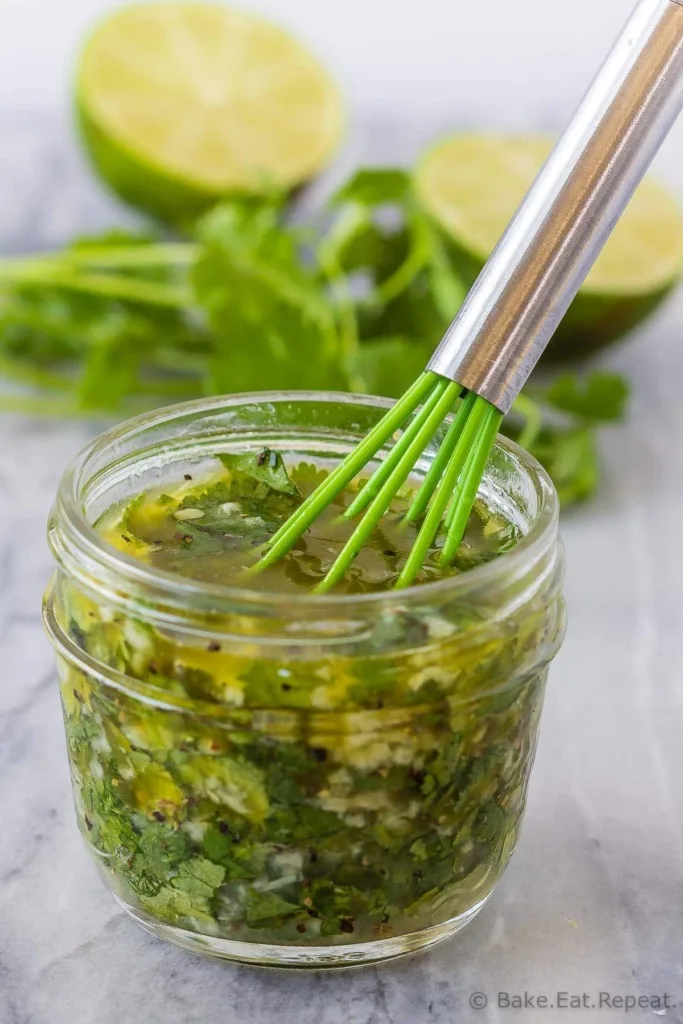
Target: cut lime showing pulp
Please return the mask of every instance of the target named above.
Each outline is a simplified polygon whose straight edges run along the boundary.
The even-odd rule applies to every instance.
[[[283,30],[258,17],[226,6],[191,2],[161,2],[127,7],[102,24],[87,41],[77,75],[76,102],[84,137],[94,163],[105,181],[126,200],[171,221],[196,213],[223,196],[293,189],[324,169],[340,143],[344,122],[343,104],[338,89],[326,71],[304,47]]]
[[[648,178],[642,183],[606,245],[552,341],[550,351],[553,355],[574,356],[599,348],[633,328],[665,298],[683,271],[683,220],[677,202],[668,191]],[[538,173],[552,146],[552,140],[539,136],[502,136],[462,133],[440,141],[421,158],[413,178],[418,201],[451,238],[454,258],[470,284],[475,279]]]

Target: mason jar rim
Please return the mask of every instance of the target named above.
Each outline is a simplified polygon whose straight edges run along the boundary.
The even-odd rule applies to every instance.
[[[130,418],[100,433],[77,454],[68,465],[59,484],[56,507],[59,528],[65,527],[88,557],[114,574],[134,583],[146,586],[176,599],[210,598],[220,604],[232,606],[236,603],[278,609],[294,605],[302,611],[330,611],[336,607],[347,614],[353,607],[400,605],[419,595],[421,603],[445,597],[454,598],[486,585],[494,586],[497,580],[509,579],[541,556],[555,536],[559,514],[559,500],[549,475],[535,458],[509,438],[498,434],[495,445],[510,452],[527,471],[539,497],[538,512],[528,531],[514,546],[491,561],[460,574],[406,588],[360,594],[303,594],[252,589],[196,580],[153,567],[110,545],[87,519],[82,509],[80,497],[89,464],[95,457],[105,455],[108,447],[124,440],[130,441],[153,425],[160,425],[192,414],[218,412],[248,404],[283,402],[329,402],[387,409],[394,404],[391,399],[354,393],[328,391],[288,390],[239,393],[173,404]]]

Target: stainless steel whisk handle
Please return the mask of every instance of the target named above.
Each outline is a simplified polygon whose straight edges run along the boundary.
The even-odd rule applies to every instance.
[[[506,413],[519,393],[683,106],[683,0],[641,0],[570,124],[530,190],[429,363],[429,368],[477,393]]]

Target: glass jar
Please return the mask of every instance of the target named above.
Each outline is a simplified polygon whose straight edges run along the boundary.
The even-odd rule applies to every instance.
[[[151,932],[197,952],[260,964],[321,967],[373,962],[429,946],[463,928],[487,901],[516,846],[536,744],[548,665],[564,637],[556,492],[541,467],[513,443],[499,438],[481,490],[487,502],[517,524],[524,536],[512,550],[468,573],[402,591],[349,596],[278,595],[210,584],[162,572],[107,544],[93,526],[108,507],[152,487],[210,470],[216,452],[276,449],[287,459],[337,461],[378,421],[389,402],[337,394],[285,393],[230,397],[178,406],[132,420],[98,437],[70,466],[63,477],[48,531],[58,568],[45,600],[45,619],[57,656],[76,811],[82,834],[105,883],[128,913]],[[434,448],[416,469],[418,479],[429,464]]]

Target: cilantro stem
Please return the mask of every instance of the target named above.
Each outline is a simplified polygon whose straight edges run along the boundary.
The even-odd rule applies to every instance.
[[[8,395],[0,395],[0,410],[4,413],[15,413],[40,417],[70,418],[75,417],[83,418],[90,417],[94,415],[92,410],[88,411],[79,408],[77,404],[71,399],[40,396]]]
[[[142,379],[139,383],[139,389],[141,393],[159,396],[162,400],[189,399],[197,397],[198,393],[197,379],[178,377],[159,377],[161,378]]]
[[[72,387],[73,381],[69,376],[30,365],[21,360],[12,358],[4,355],[0,355],[0,373],[5,377],[18,383],[33,387],[57,390],[68,390]]]
[[[329,307],[322,299],[318,300],[312,297],[310,291],[282,273],[277,269],[260,261],[243,259],[241,262],[244,270],[257,280],[271,288],[279,297],[282,301],[306,314],[311,315],[320,322],[329,322],[331,318]]]
[[[409,219],[411,230],[411,241],[409,253],[405,260],[391,276],[376,287],[376,299],[383,304],[387,304],[400,296],[412,283],[430,259],[430,239],[423,220],[413,212]]]
[[[526,423],[517,438],[517,442],[523,449],[530,449],[538,438],[543,428],[543,413],[539,404],[531,398],[522,393],[516,398],[513,408],[513,412],[521,417]]]
[[[112,420],[136,415],[154,408],[159,404],[153,401],[131,401],[118,406],[116,410],[99,407],[95,408],[80,405],[76,399],[62,397],[58,398],[44,395],[0,394],[0,413],[13,413],[43,418]]]
[[[176,348],[163,348],[155,348],[154,357],[154,363],[159,369],[183,374],[185,376],[204,377],[207,369],[206,358],[210,351],[186,352]]]
[[[20,272],[26,269],[53,267],[58,264],[71,267],[94,266],[105,268],[184,267],[194,262],[199,252],[199,247],[192,243],[174,243],[161,244],[147,243],[143,244],[115,246],[103,245],[86,245],[61,251],[55,256],[42,253],[28,254],[16,259],[0,261],[0,277],[8,269]]]
[[[361,376],[352,370],[358,349],[359,339],[358,322],[355,305],[348,280],[338,260],[331,250],[322,245],[317,252],[322,271],[330,287],[335,308],[338,315],[338,331],[343,358],[350,376],[349,383],[352,390],[362,392],[364,388],[364,382]]]
[[[6,264],[0,267],[0,284],[5,283],[13,287],[40,286],[51,287],[108,298],[137,302],[166,308],[185,309],[192,301],[191,293],[183,288],[156,282],[106,274],[84,274],[66,265],[62,268],[59,260],[51,264],[46,261],[42,264]]]

